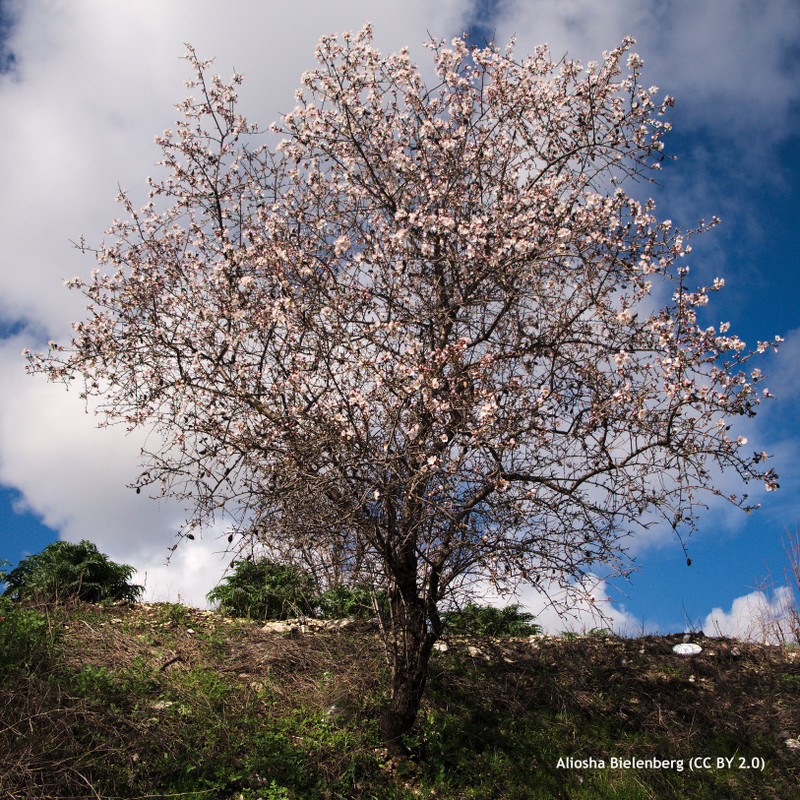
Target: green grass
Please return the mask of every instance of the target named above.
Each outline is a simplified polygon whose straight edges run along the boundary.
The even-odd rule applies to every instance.
[[[448,652],[436,653],[417,726],[407,741],[410,758],[390,761],[380,746],[376,722],[387,678],[379,640],[365,625],[353,631],[285,636],[263,632],[259,626],[171,604],[104,607],[80,604],[42,608],[3,606],[5,631],[11,631],[0,694],[0,799],[182,797],[209,800],[329,800],[334,798],[472,800],[551,798],[585,800],[794,798],[800,777],[800,755],[786,746],[786,738],[800,738],[800,657],[788,649],[705,639],[701,656],[686,659],[671,652],[674,637],[617,638],[600,633],[574,638],[451,640]],[[682,760],[683,769],[610,769],[610,758]],[[735,758],[734,768],[689,770],[689,759],[699,756]],[[570,760],[605,759],[606,769],[559,767]],[[739,769],[738,759],[764,759],[765,770]],[[486,657],[470,655],[466,645],[477,644]],[[334,703],[345,712],[328,714]]]

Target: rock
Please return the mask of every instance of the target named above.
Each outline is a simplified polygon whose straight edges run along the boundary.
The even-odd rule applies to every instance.
[[[326,627],[330,630],[342,630],[352,626],[357,622],[354,618],[344,618],[342,619],[326,621]]]
[[[308,632],[333,631],[343,630],[356,625],[358,621],[354,618],[346,618],[334,620],[325,620],[310,618],[296,618],[280,621],[271,621],[264,624],[261,629],[267,632],[272,632],[296,634]]]
[[[685,642],[676,645],[672,648],[675,653],[683,655],[696,655],[702,652],[702,648],[698,645],[691,643]]]
[[[268,622],[260,629],[265,632],[284,633],[300,633],[300,628],[295,624],[288,621],[274,621],[272,622]]]

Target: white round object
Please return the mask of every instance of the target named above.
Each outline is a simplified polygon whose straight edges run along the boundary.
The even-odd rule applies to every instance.
[[[673,652],[684,655],[695,655],[700,653],[702,649],[699,645],[692,643],[681,643],[673,646]]]

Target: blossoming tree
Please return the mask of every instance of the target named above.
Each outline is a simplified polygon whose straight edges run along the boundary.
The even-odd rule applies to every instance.
[[[471,49],[462,41],[430,43],[437,81],[428,87],[404,50],[386,58],[371,46],[371,30],[321,39],[317,69],[304,74],[297,107],[273,128],[274,147],[235,110],[237,76],[227,85],[190,51],[196,94],[181,105],[183,120],[156,139],[164,153],[164,177],[150,181],[150,202],[138,211],[124,194],[125,218],[113,221],[90,281],[68,280],[88,297],[87,318],[75,324],[73,342],[30,360],[52,380],[79,381],[108,421],[154,430],[137,485],[190,501],[193,512],[187,531],[225,512],[240,535],[260,538],[281,552],[298,554],[352,582],[367,580],[389,592],[390,610],[383,627],[392,672],[390,701],[381,718],[382,736],[394,748],[415,721],[444,602],[477,583],[573,586],[595,563],[625,569],[624,536],[634,526],[663,517],[679,532],[693,530],[703,491],[713,493],[721,470],[775,487],[775,475],[728,432],[731,419],[756,413],[761,375],[745,365],[753,354],[726,327],[701,328],[696,312],[723,283],[692,290],[688,285],[688,236],[626,193],[628,182],[659,167],[667,106],[640,84],[641,63],[627,39],[598,63],[554,62],[544,46],[523,61],[498,48]],[[746,496],[729,495],[730,502],[747,508]]]

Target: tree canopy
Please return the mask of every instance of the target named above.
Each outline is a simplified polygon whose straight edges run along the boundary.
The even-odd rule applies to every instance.
[[[236,111],[237,74],[226,84],[189,50],[195,76],[178,125],[159,136],[165,174],[150,181],[150,202],[140,209],[123,193],[124,213],[95,252],[99,264],[89,280],[69,280],[90,302],[71,343],[31,362],[53,380],[80,381],[108,422],[153,429],[138,485],[189,501],[193,513],[186,531],[225,513],[233,529],[337,582],[365,582],[389,592],[392,613],[384,631],[393,672],[392,699],[381,729],[391,742],[412,725],[447,598],[479,581],[505,585],[568,586],[599,565],[625,569],[625,534],[660,517],[681,533],[693,530],[705,493],[716,493],[722,471],[777,487],[775,474],[728,429],[737,416],[752,416],[762,396],[760,373],[746,362],[775,342],[749,349],[723,325],[703,328],[697,312],[724,283],[691,287],[688,262],[690,232],[656,219],[654,202],[636,200],[626,187],[660,167],[670,99],[641,84],[641,62],[628,38],[596,64],[553,59],[545,45],[519,61],[511,48],[471,48],[463,41],[429,43],[436,79],[428,86],[406,50],[385,57],[372,46],[369,25],[358,33],[321,39],[316,68],[304,74],[296,108],[265,134]],[[746,509],[747,497],[730,493],[727,500]]]

